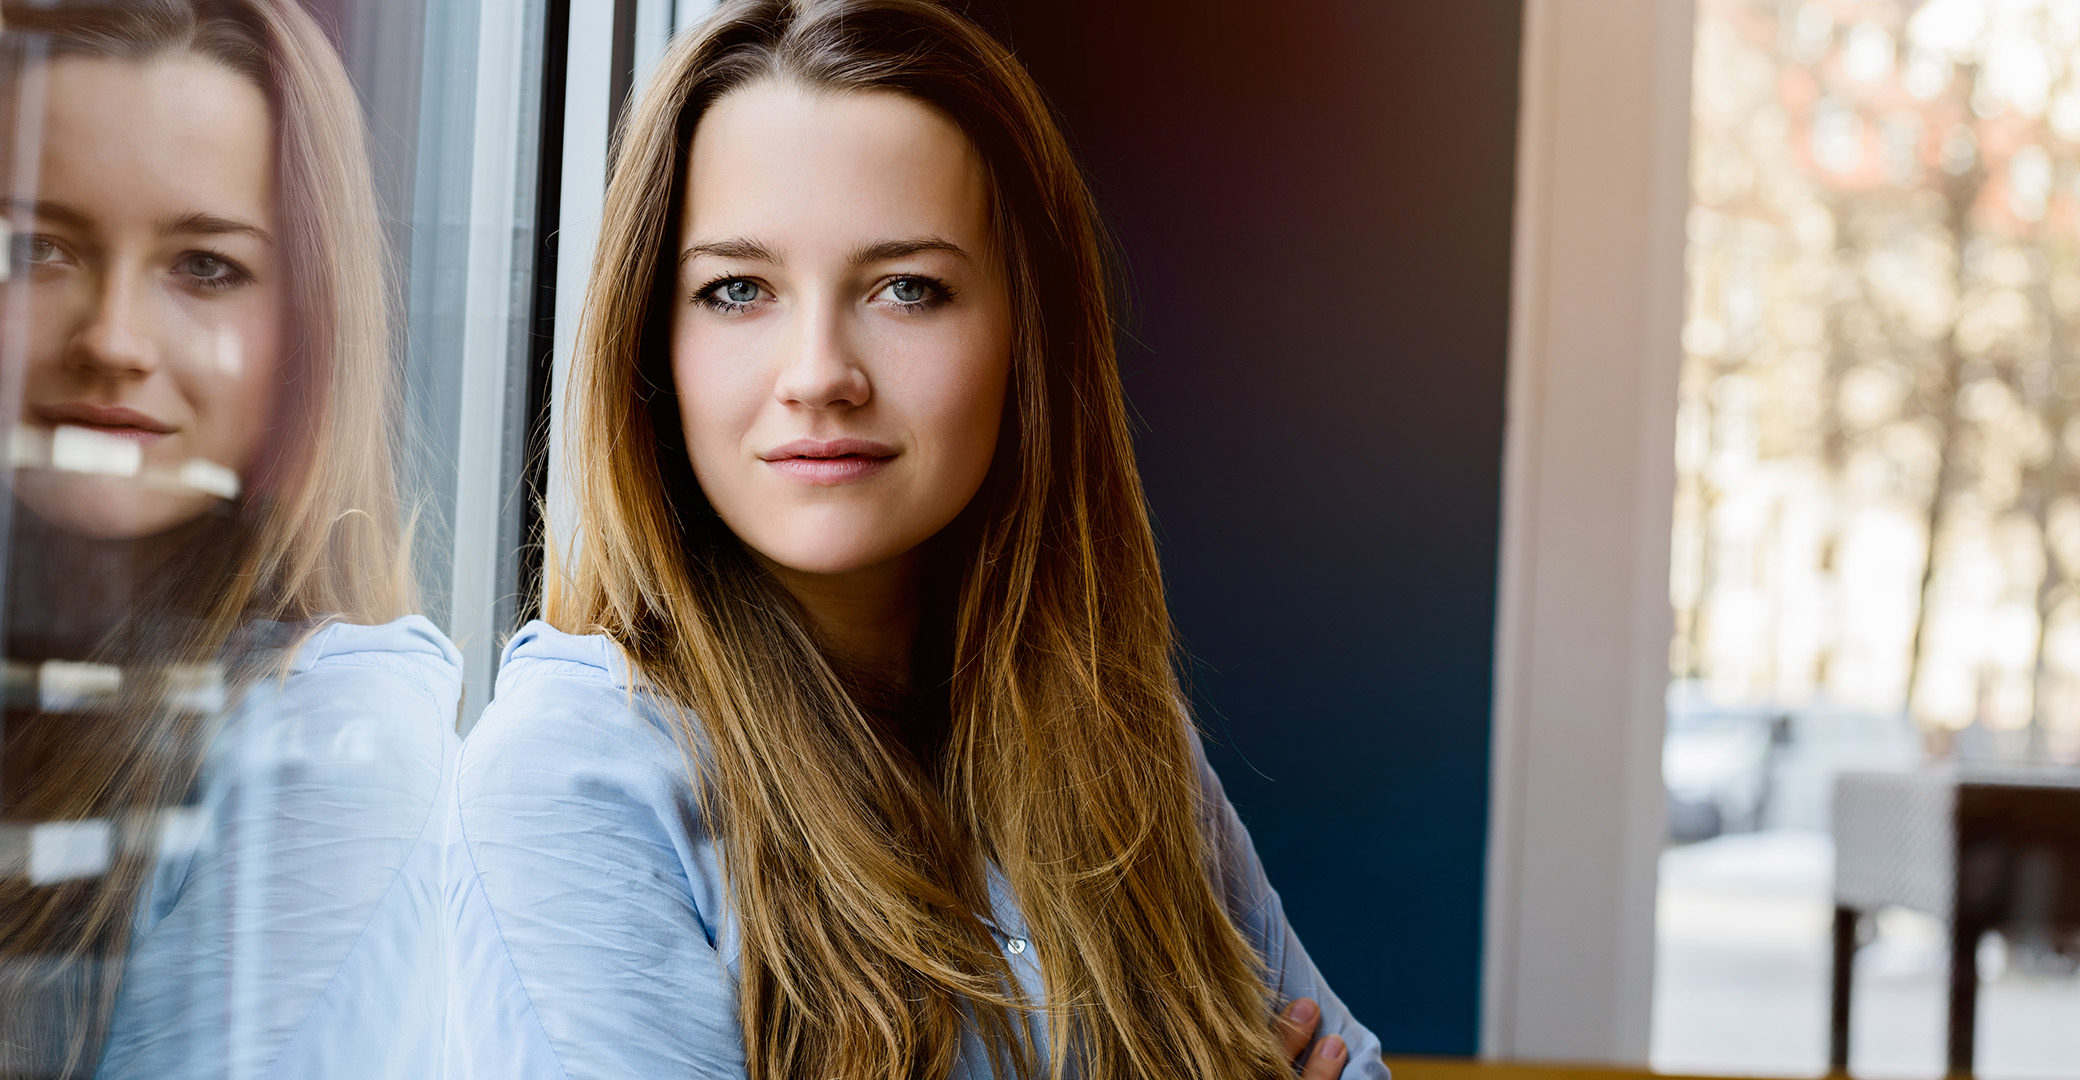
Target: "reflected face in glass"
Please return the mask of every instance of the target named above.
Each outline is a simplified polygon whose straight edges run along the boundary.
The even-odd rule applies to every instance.
[[[979,155],[954,123],[913,99],[887,93],[818,93],[783,83],[763,83],[728,94],[704,113],[693,138],[686,179],[671,350],[683,426],[696,479],[724,522],[759,555],[788,570],[839,575],[890,564],[950,523],[978,491],[990,464],[1000,425],[1010,364],[1012,320],[1007,284],[992,238],[988,176]]]
[[[166,531],[201,516],[213,500],[235,497],[262,444],[272,406],[282,328],[270,109],[259,87],[202,58],[176,56],[137,62],[63,57],[48,63],[37,188],[5,193],[14,235],[12,287],[28,291],[26,344],[22,428],[14,453],[16,494],[36,513],[68,531],[101,539],[136,539]]]

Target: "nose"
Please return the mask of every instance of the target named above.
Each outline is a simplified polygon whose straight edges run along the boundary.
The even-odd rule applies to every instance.
[[[148,375],[158,368],[158,360],[155,336],[147,322],[145,290],[122,273],[110,273],[101,279],[85,323],[72,338],[66,359],[69,366],[88,374],[113,378]]]
[[[847,338],[845,320],[833,305],[819,305],[804,314],[790,340],[775,385],[775,395],[782,404],[818,409],[856,408],[865,405],[871,397],[871,383],[857,351]]]

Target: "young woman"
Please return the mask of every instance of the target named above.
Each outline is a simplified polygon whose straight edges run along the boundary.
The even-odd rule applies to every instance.
[[[9,693],[0,749],[0,888],[0,1075],[133,1077],[384,1076],[430,1073],[438,1012],[427,920],[438,848],[420,842],[453,751],[458,655],[412,605],[391,461],[396,376],[376,210],[356,97],[322,31],[294,0],[124,0],[114,3],[7,3],[0,5],[0,197],[13,242],[0,304],[0,356],[12,396],[6,626]]]
[[[1384,1077],[1377,1041],[1338,1003],[1293,935],[1185,714],[1171,665],[1173,645],[1113,352],[1104,262],[1091,198],[1037,89],[1004,47],[930,0],[740,0],[669,50],[622,131],[566,414],[577,532],[547,581],[543,617],[509,643],[496,695],[460,761],[450,887],[450,1071],[456,1076],[571,1077]]]

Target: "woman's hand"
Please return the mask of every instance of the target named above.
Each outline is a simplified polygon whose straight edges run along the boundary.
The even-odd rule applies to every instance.
[[[1279,1017],[1278,1026],[1286,1054],[1295,1061],[1301,1080],[1334,1080],[1340,1075],[1349,1053],[1341,1036],[1331,1035],[1314,1044],[1313,1037],[1320,1020],[1319,1008],[1313,999],[1301,998],[1292,1002]]]

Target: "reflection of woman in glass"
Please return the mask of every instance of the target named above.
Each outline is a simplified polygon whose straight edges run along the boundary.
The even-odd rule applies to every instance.
[[[501,1076],[932,1077],[1069,1073],[1100,1078],[1384,1076],[1376,1042],[1330,993],[1291,930],[1181,708],[1154,546],[1132,457],[1091,199],[1035,86],[1003,47],[928,0],[747,0],[669,50],[622,133],[569,404],[578,516],[573,555],[548,581],[544,616],[512,641],[496,699],[462,754],[449,900],[453,985],[476,988],[449,1019],[450,1061]]]
[[[14,426],[5,632],[9,672],[0,791],[9,854],[0,864],[0,1075],[219,1076],[395,1073],[430,1044],[398,1026],[405,1015],[437,1015],[412,939],[430,892],[409,869],[433,856],[421,839],[450,747],[458,683],[454,650],[425,620],[413,616],[390,454],[395,370],[376,210],[356,97],[324,34],[293,0],[143,0],[54,4],[5,2],[6,154],[0,184],[14,249],[0,309],[0,350],[21,403]]]

